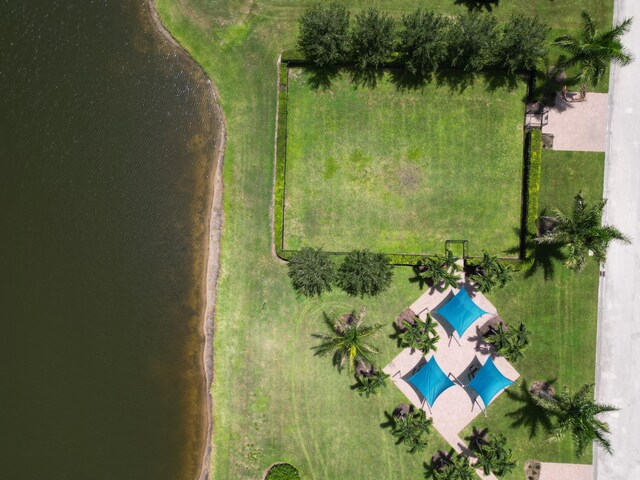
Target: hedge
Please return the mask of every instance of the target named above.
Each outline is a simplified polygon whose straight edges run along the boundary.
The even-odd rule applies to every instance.
[[[279,68],[278,109],[275,169],[274,202],[274,233],[275,249],[277,256],[287,262],[296,251],[284,249],[284,205],[286,182],[287,113],[288,93],[288,72],[290,63],[297,64],[307,63],[302,52],[295,50],[286,50],[282,52]],[[522,209],[523,213],[521,242],[522,250],[520,258],[506,258],[501,260],[512,265],[515,270],[520,270],[531,264],[533,252],[525,250],[527,243],[527,238],[531,235],[535,235],[538,212],[538,202],[540,182],[540,167],[542,147],[541,131],[532,129],[527,135],[525,141],[525,160],[523,187],[524,192]],[[415,266],[420,260],[433,255],[419,254],[393,254],[387,254],[391,265],[400,266]],[[348,252],[326,252],[331,255],[344,256]],[[468,258],[464,261],[469,265],[474,265],[474,258]]]
[[[301,480],[301,477],[297,469],[291,465],[287,463],[279,463],[272,466],[265,477],[265,480]]]

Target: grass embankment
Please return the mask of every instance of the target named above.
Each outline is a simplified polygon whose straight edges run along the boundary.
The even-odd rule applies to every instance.
[[[504,88],[492,89],[481,79],[460,93],[432,83],[417,91],[400,89],[394,81],[393,72],[386,72],[375,88],[355,88],[347,71],[334,80],[328,89],[314,88],[310,70],[292,67],[289,71],[285,208],[285,248],[295,250],[304,245],[323,246],[326,251],[345,251],[364,247],[389,253],[443,253],[446,239],[468,239],[471,255],[481,256],[483,249],[503,255],[518,241],[516,233],[521,217],[520,205],[523,143],[522,127],[526,86],[523,81],[510,91]]]
[[[331,369],[329,360],[312,357],[310,333],[321,329],[320,313],[332,308],[340,312],[366,304],[371,321],[389,322],[421,293],[409,282],[410,268],[395,268],[395,280],[390,290],[373,301],[351,300],[338,292],[319,300],[295,299],[286,276],[286,266],[272,257],[269,208],[272,202],[272,188],[276,73],[275,60],[280,49],[295,46],[296,22],[307,2],[285,0],[271,4],[232,0],[222,0],[213,4],[204,0],[156,0],[164,23],[205,69],[218,88],[227,121],[228,142],[225,157],[225,219],[214,345],[214,418],[212,478],[255,479],[274,461],[290,461],[308,479],[372,478],[393,480],[422,478],[422,463],[428,455],[408,456],[378,424],[384,420],[383,411],[404,400],[398,391],[390,387],[381,398],[365,400],[350,390],[348,380]],[[593,356],[584,354],[595,337],[590,337],[586,347],[568,335],[557,335],[559,325],[592,324],[595,317],[595,273],[592,269],[577,277],[559,272],[554,283],[538,278],[515,282],[493,299],[509,321],[525,320],[537,334],[533,341],[541,343],[528,354],[530,369],[522,368],[526,379],[555,375],[572,384],[593,379]],[[611,18],[611,1],[549,2],[545,0],[513,0],[493,9],[502,18],[519,11],[542,12],[545,20],[561,29],[579,25],[578,11],[584,7],[609,23]],[[423,1],[391,2],[364,1],[350,3],[355,9],[372,5],[399,14],[425,5]],[[545,361],[553,361],[563,368],[556,373],[544,362],[538,369],[533,362],[535,351],[546,338]],[[381,336],[377,342],[382,349],[380,364],[393,357],[396,352],[394,342]],[[441,12],[462,13],[466,9],[449,0],[429,3]],[[536,311],[543,311],[552,327],[547,333],[531,319]],[[576,182],[567,187],[566,195],[572,195],[582,186]],[[435,434],[428,453],[441,446]],[[550,458],[559,461],[568,458],[562,454]],[[527,436],[525,430],[513,430],[521,437]],[[573,365],[579,369],[575,376],[568,369]],[[499,429],[507,429],[508,422],[503,419]],[[535,445],[546,445],[542,436]],[[494,414],[489,419],[497,421],[502,417]]]

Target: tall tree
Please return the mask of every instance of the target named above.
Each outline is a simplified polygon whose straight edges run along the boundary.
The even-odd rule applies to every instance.
[[[308,8],[300,18],[298,44],[306,58],[320,66],[331,66],[345,60],[348,50],[349,28],[349,12],[342,6],[336,3],[323,4],[319,3]]]
[[[611,442],[607,437],[609,430],[608,424],[596,417],[603,413],[617,411],[617,406],[596,403],[593,397],[593,385],[585,384],[572,395],[566,385],[554,399],[549,399],[542,397],[535,397],[537,403],[554,417],[555,421],[552,432],[556,438],[561,438],[569,431],[574,441],[575,452],[578,457],[582,456],[586,448],[594,442],[598,443],[607,453],[612,454]]]
[[[367,250],[355,250],[347,254],[338,270],[337,275],[337,285],[351,296],[374,296],[383,291],[390,285],[393,273],[389,260],[384,254],[371,252]]]
[[[364,361],[372,363],[368,356],[372,353],[378,353],[377,349],[366,340],[381,329],[382,325],[378,324],[371,326],[363,325],[364,311],[359,314],[352,312],[334,320],[327,313],[323,313],[324,322],[328,329],[329,333],[316,333],[311,336],[321,339],[321,343],[313,348],[316,355],[321,356],[333,355],[333,364],[341,371],[347,363],[350,371],[353,370],[356,361]]]
[[[632,62],[632,54],[621,44],[621,37],[630,29],[632,18],[626,19],[609,29],[599,32],[592,18],[586,11],[581,12],[582,20],[582,28],[578,36],[564,35],[556,38],[555,44],[567,52],[569,57],[560,63],[564,68],[576,65],[580,68],[579,78],[582,83],[582,90],[586,92],[586,84],[589,80],[594,86],[601,80],[610,61],[624,66]]]
[[[403,17],[403,28],[399,34],[399,51],[407,68],[412,74],[423,76],[435,71],[446,60],[449,40],[448,31],[449,20],[442,15],[418,9],[414,12]]]
[[[606,198],[589,206],[580,192],[574,198],[573,210],[570,217],[558,210],[555,211],[556,225],[552,230],[546,232],[535,240],[541,243],[566,245],[568,251],[567,257],[564,263],[570,269],[581,271],[585,266],[587,257],[592,255],[599,262],[604,262],[609,244],[615,240],[630,244],[630,239],[615,227],[608,225],[602,225],[602,213],[606,203]]]
[[[357,68],[363,70],[380,67],[389,57],[393,53],[394,47],[394,43],[393,20],[385,13],[380,13],[376,8],[369,8],[355,16],[355,21],[350,35],[351,51],[351,56]]]
[[[453,67],[460,68],[468,72],[478,72],[494,61],[497,41],[497,22],[495,17],[489,14],[476,12],[470,12],[457,18],[452,24],[449,37],[449,57]]]
[[[497,47],[497,64],[509,74],[513,74],[519,71],[535,69],[536,64],[540,59],[544,59],[547,53],[546,42],[550,28],[536,17],[532,17],[524,15],[514,15],[502,26],[502,34]]]
[[[288,273],[294,290],[300,294],[310,297],[319,296],[326,291],[331,291],[331,285],[335,278],[335,270],[334,265],[328,254],[319,248],[304,247],[290,259],[288,266]]]

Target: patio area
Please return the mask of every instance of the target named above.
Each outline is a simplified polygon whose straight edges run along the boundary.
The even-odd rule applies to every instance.
[[[499,371],[510,380],[515,381],[520,375],[506,359],[496,355],[492,346],[484,341],[478,329],[486,322],[497,315],[497,310],[482,293],[476,290],[471,283],[461,282],[457,288],[432,288],[428,290],[409,307],[424,321],[428,312],[438,321],[437,332],[440,338],[437,344],[437,350],[434,354],[441,369],[456,385],[445,390],[430,407],[421,393],[408,380],[428,361],[420,350],[405,349],[388,364],[383,370],[414,406],[425,411],[428,417],[433,418],[433,426],[458,453],[462,452],[471,456],[466,444],[458,435],[485,407],[475,391],[467,386],[488,359],[492,358]],[[437,310],[445,305],[458,293],[463,287],[475,304],[486,312],[479,317],[469,326],[461,337],[443,317],[437,314]],[[494,398],[502,394],[502,389]]]
[[[606,139],[609,99],[608,94],[588,92],[584,100],[579,100],[579,95],[575,92],[568,92],[566,102],[558,93],[554,106],[550,108],[548,116],[548,124],[542,128],[542,133],[554,134],[553,145],[553,150],[604,152],[606,145]]]

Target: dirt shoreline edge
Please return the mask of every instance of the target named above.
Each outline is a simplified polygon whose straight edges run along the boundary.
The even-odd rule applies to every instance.
[[[205,346],[203,352],[202,362],[205,379],[206,417],[207,429],[199,476],[199,480],[209,480],[212,449],[212,429],[213,425],[211,388],[213,377],[213,350],[214,318],[219,268],[221,232],[223,225],[223,213],[222,206],[223,190],[222,171],[226,141],[226,126],[224,114],[220,106],[218,91],[203,69],[173,36],[160,19],[154,0],[147,0],[146,2],[152,20],[157,30],[161,34],[187,58],[193,63],[206,80],[212,103],[215,107],[217,120],[217,130],[216,148],[214,154],[215,165],[211,181],[212,185],[212,198],[210,208],[208,231],[208,241],[205,254],[206,258],[206,269],[204,281],[205,288],[203,328]]]

